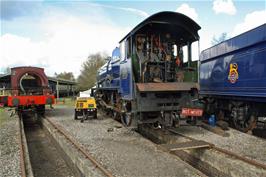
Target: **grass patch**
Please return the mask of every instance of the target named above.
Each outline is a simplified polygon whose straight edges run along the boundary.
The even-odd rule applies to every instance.
[[[3,110],[6,110],[4,108],[0,108],[0,128],[3,124],[3,123],[7,121],[9,117],[7,113]]]
[[[64,105],[70,107],[74,107],[75,103],[75,99],[77,98],[69,97],[65,97],[67,98],[61,98],[58,100],[57,98],[57,102],[55,106],[58,105]]]

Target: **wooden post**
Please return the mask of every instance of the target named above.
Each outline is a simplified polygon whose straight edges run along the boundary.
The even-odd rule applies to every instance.
[[[57,80],[56,90],[57,92],[57,99],[59,99],[59,81]]]

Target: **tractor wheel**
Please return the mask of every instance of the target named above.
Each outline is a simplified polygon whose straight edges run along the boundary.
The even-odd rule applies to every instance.
[[[77,114],[75,110],[74,116],[74,120],[75,120],[79,119],[77,118]]]
[[[94,119],[97,119],[97,111],[95,111],[94,114]]]

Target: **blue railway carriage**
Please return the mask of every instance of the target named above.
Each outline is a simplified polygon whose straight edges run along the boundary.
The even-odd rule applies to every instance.
[[[237,129],[246,132],[250,130],[260,123],[264,122],[266,115],[266,24],[263,25],[225,41],[202,52],[200,58],[200,94],[205,102],[206,104],[206,110],[208,114],[216,114],[219,119],[230,119]]]
[[[198,30],[200,30],[200,26],[188,17],[182,14],[173,12],[160,12],[149,17],[139,24],[120,41],[120,46],[114,50],[112,57],[100,70],[97,82],[97,92],[98,103],[110,111],[117,118],[118,116],[126,126],[130,126],[133,121],[136,124],[147,124],[167,126],[171,126],[179,124],[179,119],[186,116],[192,120],[201,112],[192,100],[197,97],[198,89],[198,61],[192,61],[192,43],[196,43],[199,39]],[[182,108],[188,107],[183,115]]]

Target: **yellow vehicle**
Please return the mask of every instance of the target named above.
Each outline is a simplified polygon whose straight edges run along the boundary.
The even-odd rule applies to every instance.
[[[81,121],[82,122],[90,117],[97,118],[97,110],[95,98],[91,97],[78,97],[75,104],[75,111],[74,118],[75,120],[78,119],[79,116],[82,116]]]

